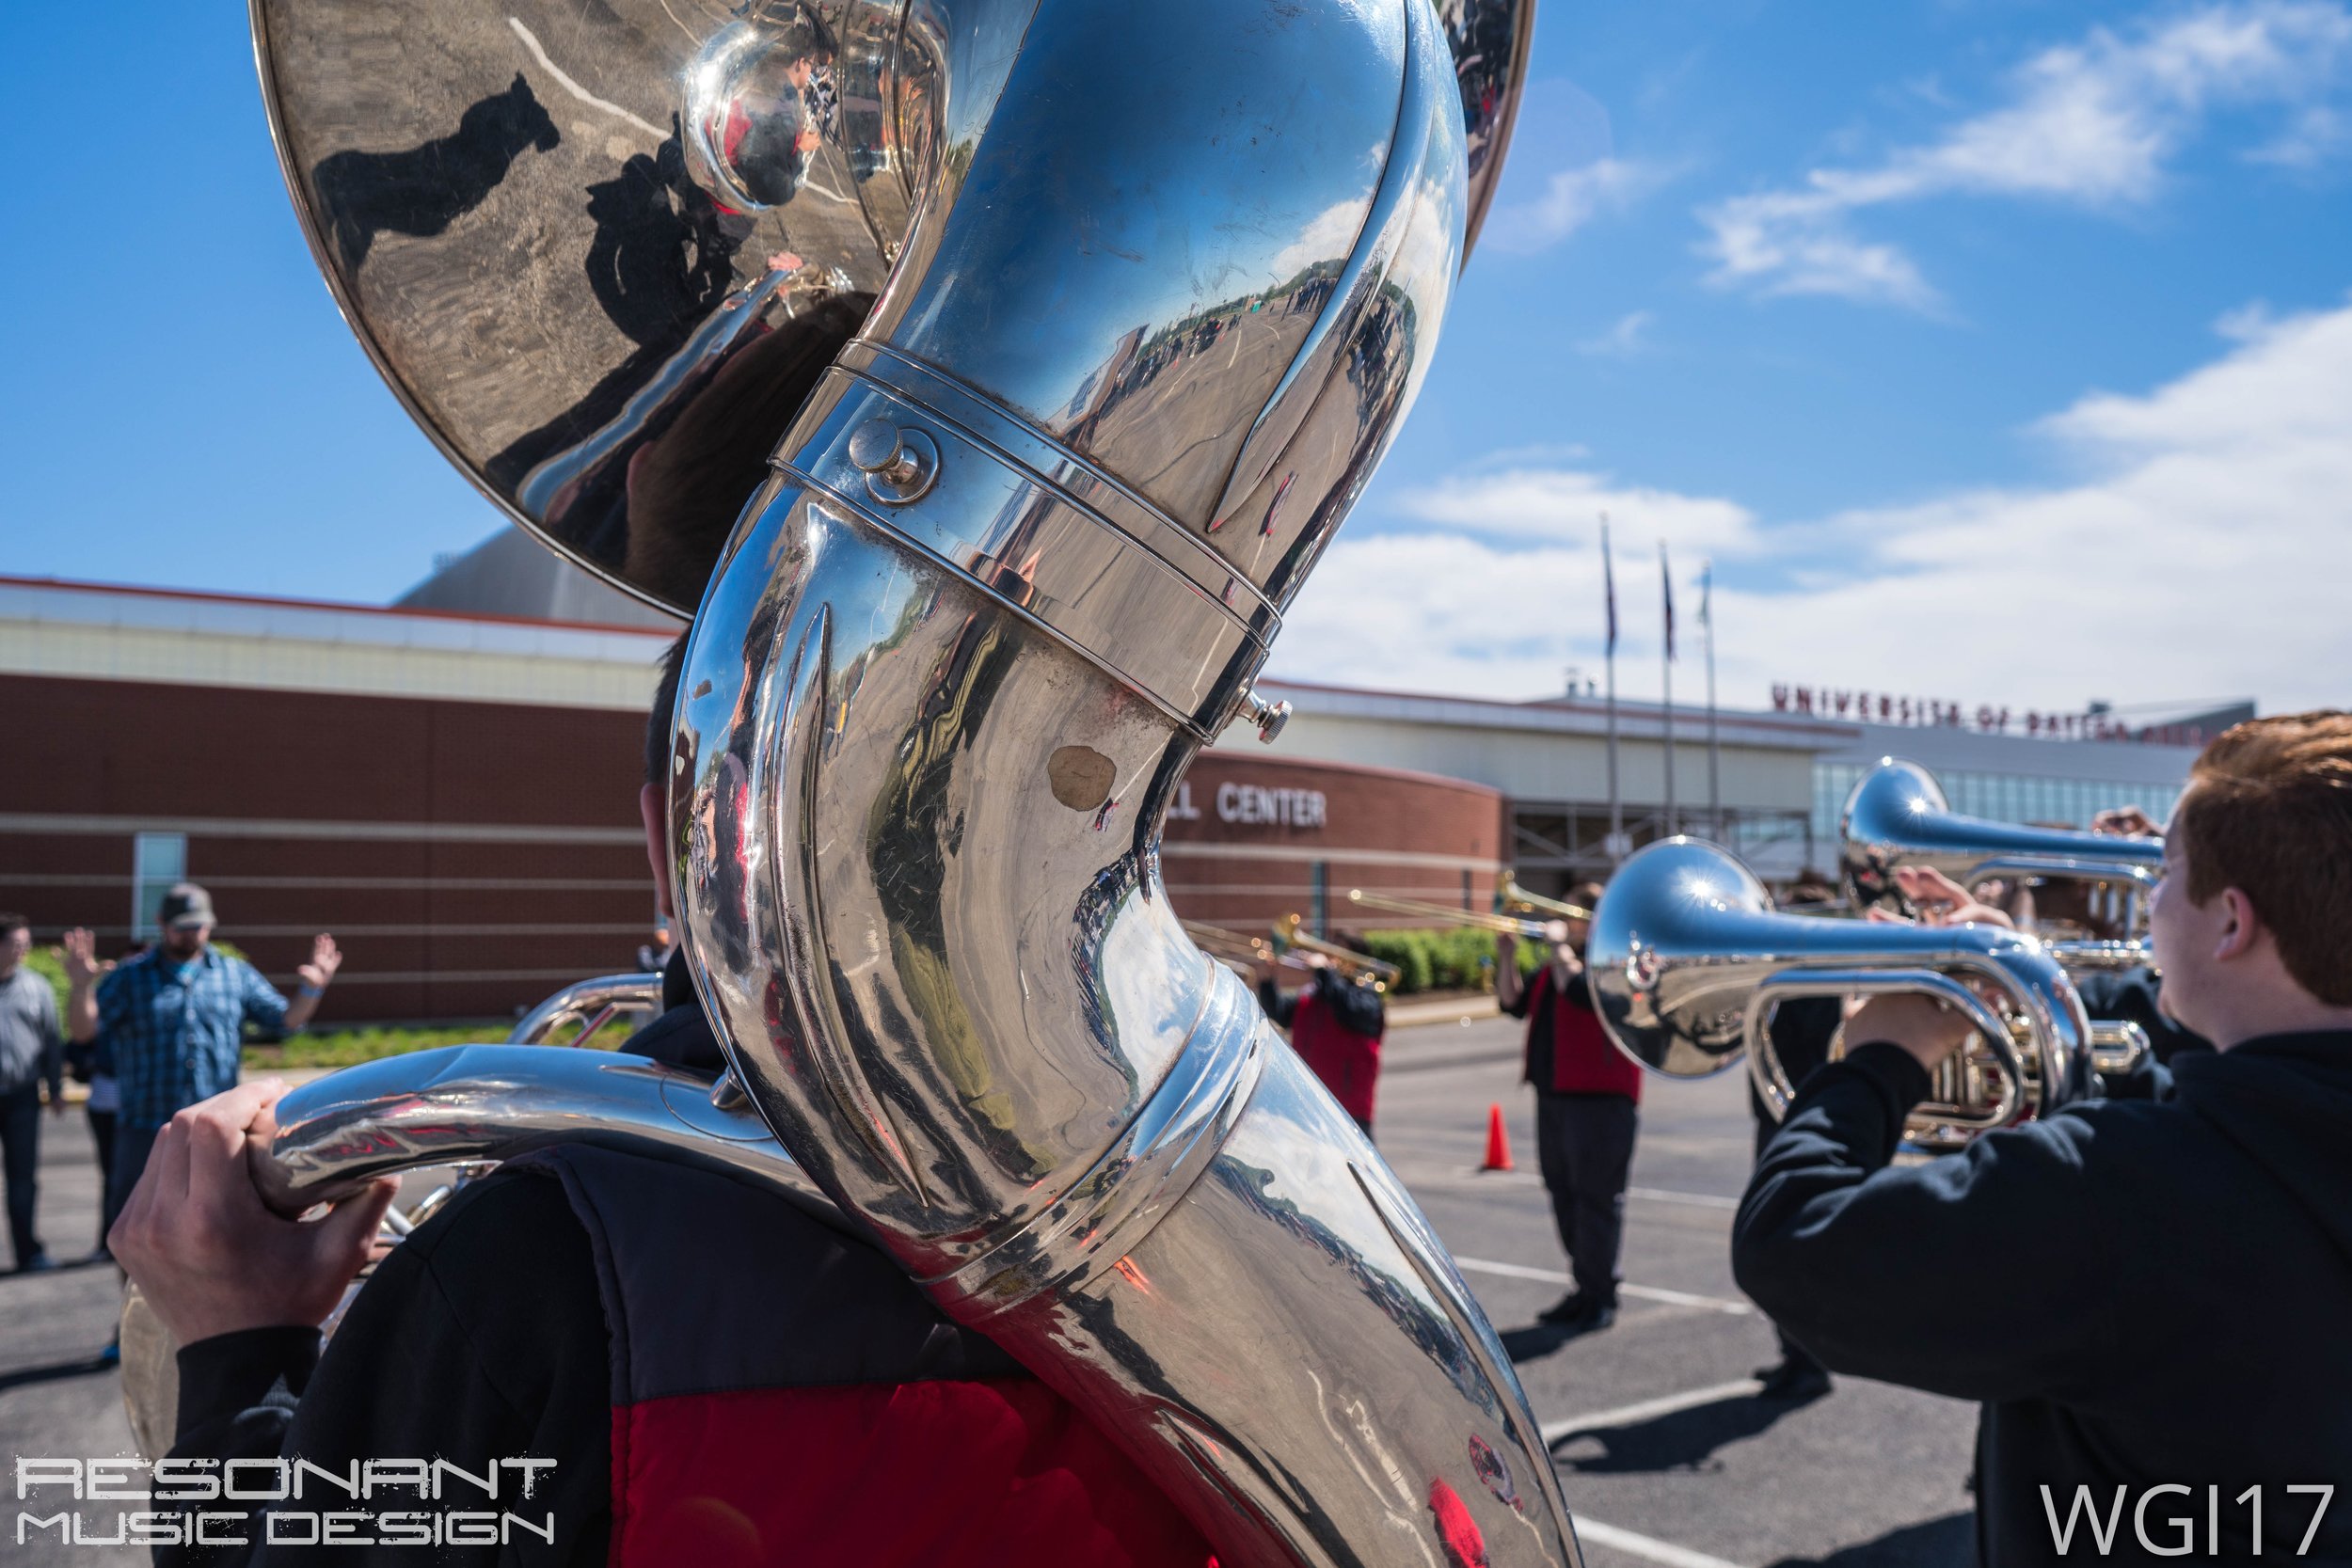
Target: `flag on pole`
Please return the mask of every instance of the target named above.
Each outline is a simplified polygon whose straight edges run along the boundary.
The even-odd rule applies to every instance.
[[[1675,614],[1671,582],[1671,575],[1666,543],[1661,540],[1660,545],[1663,595],[1664,640],[1665,658],[1671,662],[1676,658],[1675,627]]]
[[[1702,599],[1698,616],[1699,624],[1711,631],[1711,559],[1702,565]]]
[[[1613,571],[1611,553],[1608,520],[1605,512],[1601,517],[1601,531],[1603,552],[1606,615],[1606,651],[1613,656],[1618,641],[1618,626],[1613,586]]]

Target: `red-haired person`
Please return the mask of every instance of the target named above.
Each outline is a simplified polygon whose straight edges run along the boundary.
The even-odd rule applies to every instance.
[[[2005,1566],[2088,1558],[2236,1560],[2254,1554],[2352,1561],[2352,1506],[2337,1495],[2352,1476],[2352,713],[2316,712],[2237,725],[2204,750],[2169,827],[2151,918],[2165,1012],[2215,1046],[2175,1057],[2169,1097],[2083,1101],[1925,1164],[1890,1166],[1905,1114],[1927,1094],[1931,1071],[1969,1036],[1962,1017],[1917,994],[1872,998],[1846,1025],[1855,1050],[1810,1076],[1761,1158],[1734,1226],[1733,1264],[1741,1288],[1831,1369],[1980,1402],[1977,1530],[1981,1560]],[[1961,921],[1999,919],[1946,881],[1923,898]]]

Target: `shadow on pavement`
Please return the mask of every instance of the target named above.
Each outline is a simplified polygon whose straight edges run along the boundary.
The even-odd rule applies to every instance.
[[[1845,1547],[1824,1557],[1808,1559],[1781,1559],[1769,1568],[1958,1568],[1975,1561],[1974,1513],[1963,1512],[1899,1528],[1874,1541]]]
[[[1562,1433],[1549,1445],[1559,1465],[1580,1473],[1641,1473],[1697,1468],[1725,1444],[1759,1435],[1804,1402],[1749,1396],[1729,1397],[1624,1425],[1583,1428]],[[1603,1451],[1596,1457],[1566,1457],[1560,1450],[1580,1441],[1598,1442]]]
[[[1590,1327],[1549,1324],[1541,1323],[1501,1332],[1498,1337],[1511,1362],[1516,1366],[1550,1354],[1571,1340],[1596,1330]]]
[[[93,1355],[57,1364],[22,1369],[0,1375],[0,1392],[26,1386],[114,1371],[118,1368],[115,1360]]]

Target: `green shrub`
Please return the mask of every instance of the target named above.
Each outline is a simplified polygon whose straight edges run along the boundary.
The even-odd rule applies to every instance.
[[[26,958],[26,966],[50,983],[55,993],[58,1018],[62,1026],[67,1015],[66,1009],[70,989],[62,962],[48,947],[36,946]]]
[[[386,1027],[321,1030],[292,1036],[281,1042],[246,1045],[243,1053],[243,1064],[248,1072],[264,1072],[280,1069],[345,1067],[416,1051],[449,1045],[496,1043],[504,1040],[510,1025],[494,1022],[463,1026]],[[616,1046],[628,1031],[615,1022],[601,1032],[596,1044]]]
[[[1397,965],[1402,973],[1391,989],[1395,995],[1429,990],[1489,990],[1496,956],[1495,933],[1472,927],[1451,927],[1437,928],[1375,929],[1362,934],[1371,957]],[[1521,942],[1516,958],[1522,974],[1531,974],[1542,962],[1542,944]]]

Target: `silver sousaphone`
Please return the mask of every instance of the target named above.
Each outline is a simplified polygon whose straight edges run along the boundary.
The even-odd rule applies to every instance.
[[[1912,1113],[1905,1131],[1914,1147],[1932,1153],[1957,1148],[1983,1132],[2017,1124],[2090,1092],[2088,1020],[2067,974],[2037,938],[1990,925],[1931,927],[1779,913],[1762,883],[1728,851],[1696,839],[1677,838],[1649,845],[1629,858],[1611,879],[1594,917],[1586,959],[1603,1026],[1617,1047],[1648,1069],[1677,1078],[1708,1077],[1746,1058],[1756,1088],[1776,1118],[1785,1113],[1794,1091],[1772,1044],[1768,1024],[1778,1004],[1799,998],[1917,992],[1939,1000],[1977,1024],[1975,1039],[1939,1067],[1930,1099]]]
[[[446,453],[527,528],[623,587],[694,618],[669,782],[682,944],[733,1068],[717,1085],[611,1053],[462,1048],[329,1078],[287,1097],[264,1184],[289,1208],[362,1174],[581,1135],[722,1162],[848,1213],[955,1319],[987,1333],[1094,1418],[1234,1564],[1443,1562],[1465,1518],[1495,1564],[1578,1560],[1551,1463],[1501,1345],[1425,1220],[1377,1154],[1169,910],[1157,862],[1163,816],[1190,759],[1235,718],[1270,736],[1284,713],[1250,690],[1280,620],[1410,407],[1500,164],[1526,68],[1533,0],[611,0],[588,8],[544,0],[254,0],[266,97],[290,184],[329,284],[386,377]]]

